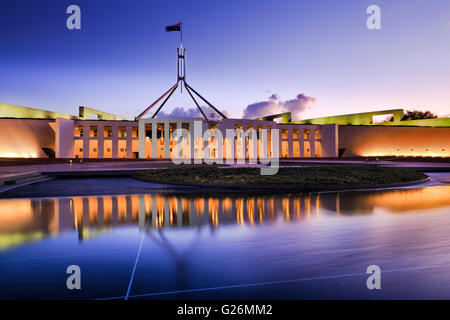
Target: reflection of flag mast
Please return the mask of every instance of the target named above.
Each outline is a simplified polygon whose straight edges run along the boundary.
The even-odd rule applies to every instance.
[[[152,104],[148,107],[140,114],[136,118],[137,121],[141,118],[151,109],[164,98],[165,99],[154,114],[153,114],[152,118],[155,118],[158,113],[168,100],[175,91],[181,82],[182,84],[181,89],[183,85],[204,118],[205,120],[209,122],[209,120],[199,105],[194,96],[193,93],[199,97],[202,100],[218,114],[223,118],[227,120],[227,117],[204,98],[196,91],[186,83],[185,74],[185,55],[186,49],[182,47],[182,22],[177,23],[177,24],[165,27],[167,32],[176,31],[180,31],[180,48],[177,48],[177,54],[178,58],[177,65],[177,83],[173,86]]]

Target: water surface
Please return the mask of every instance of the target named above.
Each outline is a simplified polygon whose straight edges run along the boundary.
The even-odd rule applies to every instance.
[[[211,298],[288,299],[401,298],[450,299],[450,186],[443,181],[431,186],[393,190],[254,196],[198,196],[194,194],[172,195],[163,193],[141,194],[8,199],[0,199],[0,297],[4,299],[24,298],[35,299],[93,299],[124,298],[129,290],[129,299],[198,299]],[[382,290],[368,290],[366,286],[366,267],[374,264],[380,266],[382,273]],[[82,273],[82,290],[68,290],[66,286],[66,267],[78,264]],[[115,183],[123,188],[123,180],[106,179],[110,190]]]

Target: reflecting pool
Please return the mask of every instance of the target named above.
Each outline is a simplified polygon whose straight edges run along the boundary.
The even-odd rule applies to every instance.
[[[114,195],[8,199],[0,199],[0,297],[4,299],[24,298],[37,299],[124,299],[218,299],[222,298],[257,299],[432,298],[450,299],[450,185],[441,184],[427,187],[390,190],[256,196],[235,195],[155,194]],[[381,290],[369,290],[366,285],[368,265],[377,265],[381,268],[382,286]],[[81,290],[68,290],[66,268],[75,264],[81,269]]]

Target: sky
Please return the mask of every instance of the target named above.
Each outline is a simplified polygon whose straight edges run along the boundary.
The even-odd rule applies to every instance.
[[[117,0],[0,0],[0,102],[76,114],[80,105],[99,109],[133,119],[176,82],[176,49],[179,45],[179,32],[165,32],[165,26],[183,21],[183,45],[186,49],[186,78],[188,83],[219,109],[227,112],[230,117],[239,118],[260,105],[284,111],[293,111],[296,119],[397,108],[430,110],[441,116],[450,116],[450,1],[446,0],[294,0],[183,0],[135,0],[131,1]],[[178,91],[163,109],[168,115],[174,108],[195,108],[186,91]],[[74,4],[81,8],[81,30],[70,30],[66,27],[67,7]],[[366,25],[368,5],[377,4],[381,10],[381,30],[369,30]]]

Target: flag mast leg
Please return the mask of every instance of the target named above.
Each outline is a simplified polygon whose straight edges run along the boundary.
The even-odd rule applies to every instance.
[[[165,104],[169,99],[171,96],[176,90],[178,86],[178,82],[179,83],[178,81],[174,87],[172,87],[172,88],[169,95],[166,98],[157,110],[153,115],[152,118],[155,118],[158,113]]]
[[[161,100],[168,94],[178,86],[178,80],[177,83],[173,86],[167,91],[159,98],[147,108],[138,116],[137,115],[136,119],[140,119],[141,118]]]
[[[186,90],[189,94],[192,99],[203,116],[207,122],[211,122],[209,120],[203,111],[194,97],[190,91],[188,86],[187,85],[185,81],[182,83],[184,83]]]
[[[227,119],[227,117],[221,112],[216,108],[208,101],[203,97],[196,91],[190,86],[184,82],[186,88],[191,90],[206,103],[210,107],[222,117],[222,118]]]

